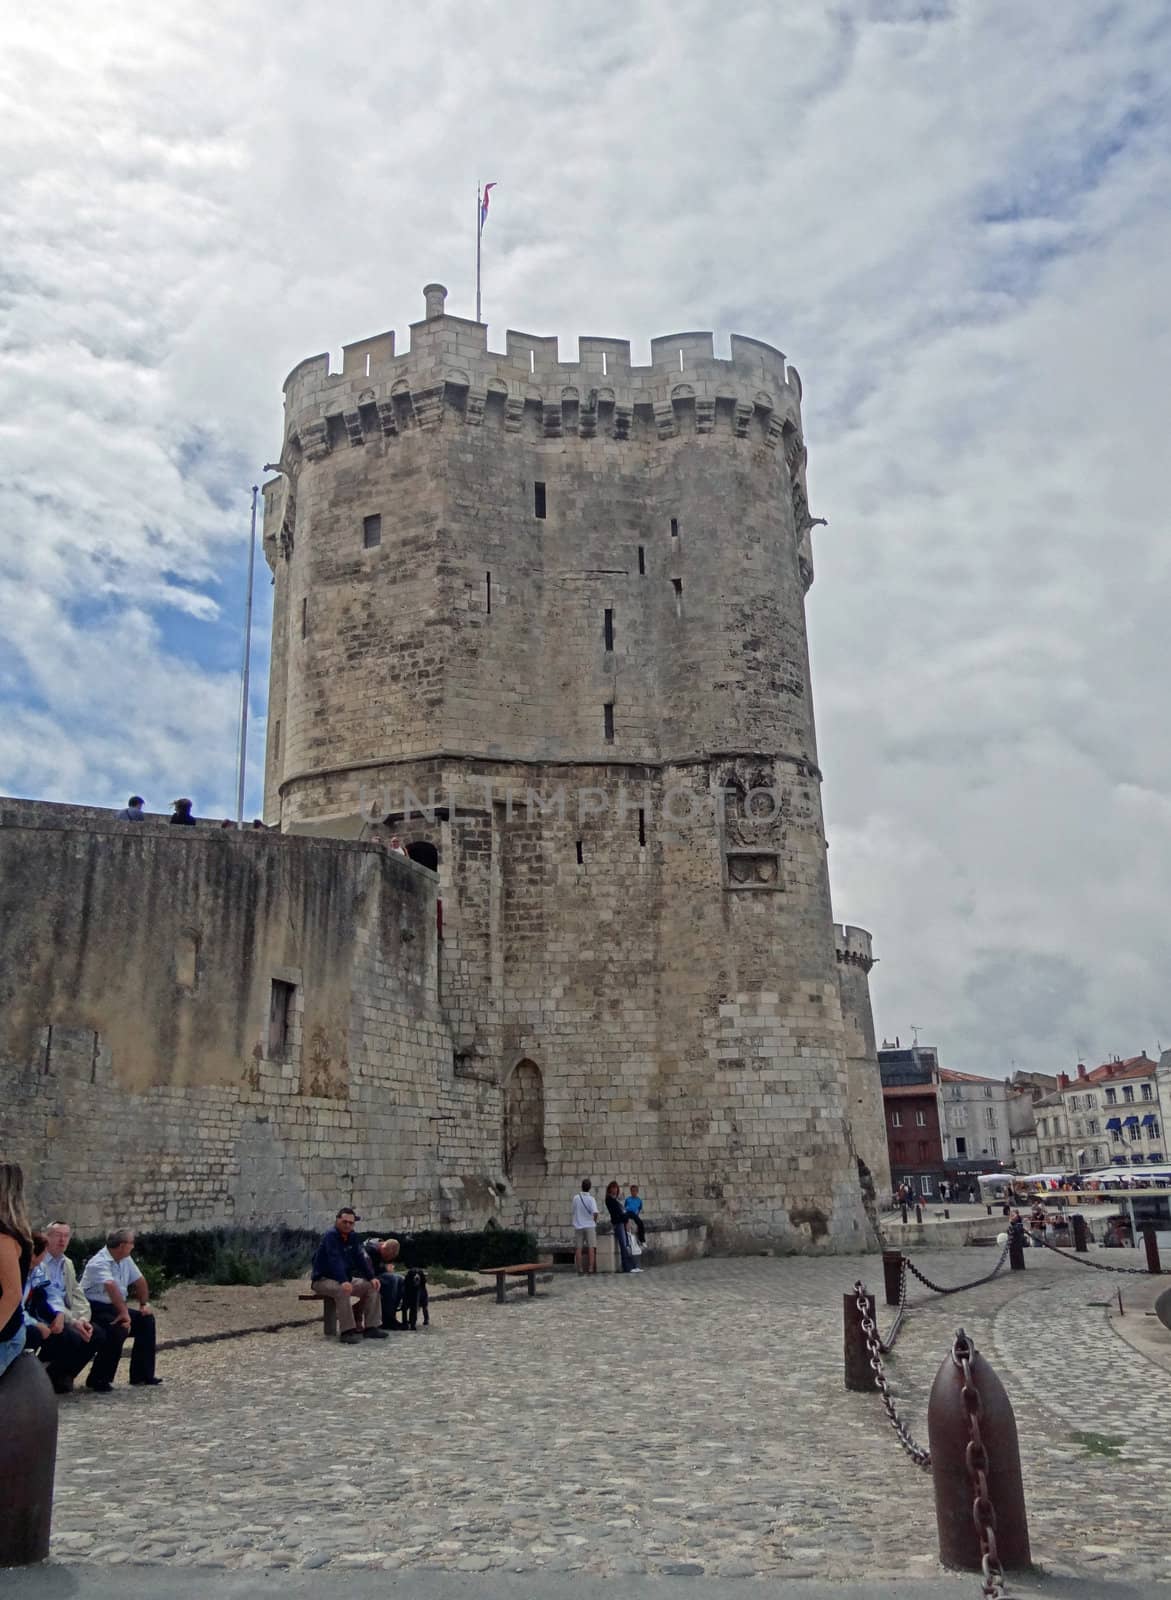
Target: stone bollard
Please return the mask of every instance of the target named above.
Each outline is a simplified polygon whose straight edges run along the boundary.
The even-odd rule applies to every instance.
[[[1024,1241],[1020,1234],[1010,1230],[1009,1241],[1009,1262],[1011,1270],[1018,1271],[1025,1270],[1024,1247]]]
[[[44,1366],[30,1353],[21,1353],[0,1377],[0,1505],[5,1509],[0,1524],[0,1568],[28,1565],[48,1559],[58,1424],[57,1400]]]
[[[858,1308],[856,1291],[843,1296],[843,1324],[845,1388],[857,1392],[874,1392],[877,1388],[875,1375],[870,1364],[870,1355]],[[868,1315],[872,1321],[875,1316],[874,1296],[867,1295]]]
[[[1007,1571],[1031,1566],[1031,1558],[1016,1423],[1006,1391],[989,1363],[970,1346],[969,1370],[975,1395],[965,1397],[965,1374],[953,1351],[945,1357],[934,1382],[928,1404],[928,1430],[941,1562],[948,1567],[979,1572],[983,1558],[973,1516],[977,1490],[969,1473],[969,1448],[973,1470],[984,1469],[988,1497],[995,1514],[995,1542],[1000,1563]],[[967,1343],[962,1329],[957,1331],[956,1350]]]
[[[1086,1219],[1079,1213],[1075,1213],[1072,1219],[1072,1223],[1075,1247],[1076,1253],[1087,1253],[1088,1245],[1087,1228]]]
[[[1155,1226],[1144,1226],[1143,1235],[1148,1273],[1155,1274],[1160,1274],[1160,1258]]]
[[[885,1298],[887,1306],[896,1306],[900,1303],[903,1272],[903,1259],[901,1251],[883,1250],[882,1257],[884,1278]]]

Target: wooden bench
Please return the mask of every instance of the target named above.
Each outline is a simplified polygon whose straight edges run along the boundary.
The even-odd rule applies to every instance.
[[[323,1304],[323,1335],[328,1338],[337,1335],[337,1307],[334,1299],[314,1292],[298,1294],[298,1301],[317,1301]],[[352,1299],[352,1304],[357,1304],[356,1299]]]
[[[505,1304],[506,1279],[524,1275],[527,1279],[529,1297],[536,1297],[536,1273],[551,1270],[554,1263],[550,1260],[545,1262],[513,1265],[480,1270],[481,1275],[494,1276],[496,1280],[496,1299],[498,1304]]]

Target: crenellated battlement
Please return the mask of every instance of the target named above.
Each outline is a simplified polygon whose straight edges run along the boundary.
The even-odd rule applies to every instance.
[[[430,284],[425,291],[428,316],[411,326],[409,349],[398,354],[393,330],[343,347],[341,371],[331,371],[329,355],[318,355],[298,364],[285,379],[286,439],[292,458],[316,459],[337,448],[356,447],[415,428],[436,427],[448,417],[475,426],[490,423],[539,438],[582,437],[668,439],[684,432],[728,434],[782,446],[795,477],[802,462],[799,377],[782,352],[755,339],[732,335],[730,358],[717,357],[711,332],[687,332],[652,339],[650,364],[633,365],[629,341],[589,336],[579,339],[577,361],[562,361],[558,339],[508,329],[503,352],[489,350],[487,325],[445,314],[443,286]]]
[[[834,933],[836,958],[838,962],[858,966],[869,972],[875,962],[872,952],[872,937],[869,931],[854,925],[834,924]]]

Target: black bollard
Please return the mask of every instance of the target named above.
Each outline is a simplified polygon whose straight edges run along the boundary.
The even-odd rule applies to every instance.
[[[1087,1237],[1087,1227],[1085,1219],[1079,1212],[1073,1215],[1072,1221],[1075,1249],[1076,1253],[1087,1253],[1088,1242]]]
[[[991,1204],[987,1204],[986,1207],[987,1215],[990,1216],[992,1215],[992,1208]]]
[[[950,1219],[950,1209],[945,1207],[943,1214],[944,1219],[946,1220]]]
[[[916,1203],[915,1208],[915,1215],[917,1224],[922,1224],[923,1218],[922,1204]]]
[[[882,1254],[886,1305],[895,1307],[900,1303],[903,1272],[903,1259],[901,1251],[884,1250]]]
[[[0,1568],[28,1565],[48,1559],[58,1424],[58,1404],[45,1368],[31,1353],[21,1353],[0,1377],[0,1504],[5,1508],[0,1524]]]
[[[968,1453],[973,1437],[964,1392],[964,1372],[950,1351],[939,1368],[928,1403],[928,1431],[941,1563],[955,1569],[980,1571],[981,1549],[973,1518],[974,1488],[968,1469]],[[1006,1570],[1028,1568],[1031,1558],[1016,1423],[1006,1391],[989,1363],[973,1348],[968,1366],[978,1399],[978,1428],[986,1459],[987,1493],[996,1517],[995,1539],[999,1560]],[[973,1467],[982,1463],[984,1457],[973,1447]],[[960,1329],[956,1341],[964,1339]]]
[[[870,1356],[865,1334],[862,1327],[856,1291],[843,1296],[843,1324],[845,1387],[850,1391],[871,1392],[877,1389],[875,1375],[870,1364]],[[875,1297],[867,1295],[868,1315],[873,1322],[875,1315]]]
[[[901,1220],[904,1227],[908,1221],[908,1211],[907,1207],[904,1203],[901,1207]]]
[[[1154,1274],[1160,1273],[1160,1258],[1155,1227],[1146,1225],[1143,1229],[1143,1235],[1148,1272]]]
[[[1025,1270],[1024,1247],[1024,1242],[1019,1233],[1010,1231],[1009,1240],[1009,1260],[1010,1268],[1015,1271]]]

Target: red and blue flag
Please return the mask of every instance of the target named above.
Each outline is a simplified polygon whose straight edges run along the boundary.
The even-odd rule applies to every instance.
[[[484,185],[482,193],[480,212],[480,230],[482,231],[487,218],[489,209],[490,191],[497,186],[497,182],[491,182]]]

